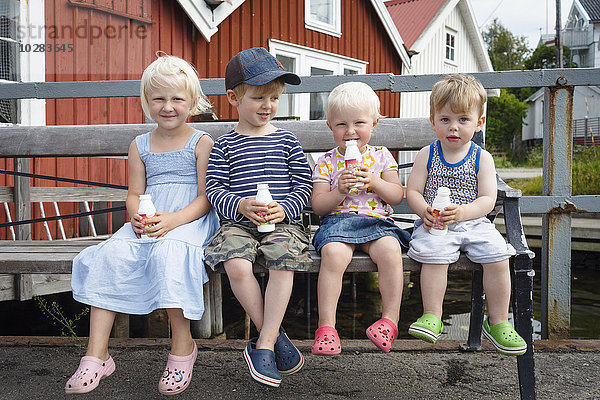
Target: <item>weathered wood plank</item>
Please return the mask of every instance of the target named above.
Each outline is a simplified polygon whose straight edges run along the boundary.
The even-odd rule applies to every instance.
[[[152,130],[155,125],[151,124],[111,124],[113,125],[57,126],[27,127],[23,126],[0,127],[0,157],[49,157],[72,156],[123,156],[127,154],[129,145],[136,136]],[[434,140],[435,136],[426,118],[390,118],[381,120],[375,129],[372,144],[385,146],[392,150],[403,150],[419,149]],[[295,132],[305,152],[317,152],[336,147],[332,136],[324,121],[274,121],[275,126]],[[202,122],[189,125],[209,133],[216,138],[233,129],[237,122]]]
[[[42,246],[38,248],[28,245],[29,251],[20,251],[14,247],[0,246],[0,273],[22,273],[35,274],[70,273],[73,259],[82,248],[70,246],[62,250],[56,246]],[[376,266],[372,261],[369,256],[361,252],[356,252],[346,272],[362,272],[377,271]],[[450,270],[472,270],[476,268],[480,268],[479,264],[473,263],[462,255],[459,260],[450,266]],[[404,271],[420,271],[421,264],[403,255]],[[311,248],[310,255],[313,260],[313,266],[308,272],[318,273],[320,266],[320,256]],[[255,272],[266,272],[265,268],[259,260],[254,267]],[[222,267],[217,273],[224,273]]]
[[[98,187],[30,187],[30,202],[76,202],[87,201],[91,202],[112,201],[126,201],[127,189],[118,189]],[[0,187],[0,202],[14,202],[14,197],[13,192],[11,187]]]

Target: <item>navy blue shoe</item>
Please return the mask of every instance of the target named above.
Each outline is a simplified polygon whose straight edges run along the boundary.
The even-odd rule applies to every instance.
[[[243,353],[252,378],[256,381],[262,384],[274,387],[279,387],[281,382],[281,376],[277,369],[275,359],[275,354],[273,351],[266,349],[256,349],[256,344],[257,338],[252,338],[248,343]]]
[[[299,371],[304,366],[304,358],[300,352],[291,341],[282,326],[280,328],[280,332],[274,347],[276,365],[278,370],[281,375],[289,375]]]

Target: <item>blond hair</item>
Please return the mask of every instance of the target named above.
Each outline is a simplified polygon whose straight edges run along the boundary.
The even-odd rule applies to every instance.
[[[264,96],[275,93],[281,95],[285,88],[285,83],[284,78],[277,78],[263,85],[257,86],[250,85],[245,83],[240,84],[231,89],[235,94],[238,99],[242,99],[249,87],[257,88],[255,94],[260,96]]]
[[[337,86],[328,96],[325,111],[328,122],[334,113],[346,108],[365,110],[374,121],[382,117],[380,113],[380,101],[378,97],[371,87],[364,83],[360,82],[347,82]]]
[[[487,100],[487,94],[481,83],[472,76],[467,74],[452,74],[439,81],[434,86],[430,98],[430,116],[433,120],[437,111],[441,110],[444,106],[449,105],[452,112],[459,113],[465,113],[475,109],[479,117],[483,116],[484,110],[484,106]]]
[[[183,88],[186,92],[191,102],[189,115],[196,115],[210,108],[211,104],[202,91],[195,68],[186,61],[176,56],[161,55],[144,70],[141,80],[140,94],[143,111],[149,118],[149,93],[152,89],[161,87],[174,88]]]

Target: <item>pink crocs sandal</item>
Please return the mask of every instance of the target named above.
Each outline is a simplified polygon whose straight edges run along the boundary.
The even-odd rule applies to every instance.
[[[192,353],[187,356],[177,356],[169,354],[166,366],[162,376],[158,384],[158,389],[161,394],[168,395],[174,395],[180,393],[186,389],[191,381],[193,369],[197,356],[197,347],[194,340],[194,347]]]
[[[100,380],[111,375],[115,370],[115,364],[111,356],[105,361],[93,356],[84,356],[81,359],[78,369],[67,382],[65,386],[65,392],[68,394],[80,394],[89,392],[95,389],[98,385]]]
[[[398,334],[397,326],[390,320],[386,318],[382,318],[374,323],[366,330],[366,334],[369,339],[379,348],[385,353],[387,353],[391,351],[393,341],[394,341]]]
[[[337,332],[335,328],[328,326],[323,326],[318,328],[315,332],[315,336],[314,343],[312,347],[312,354],[317,355],[335,355],[341,353],[341,348],[340,339]]]

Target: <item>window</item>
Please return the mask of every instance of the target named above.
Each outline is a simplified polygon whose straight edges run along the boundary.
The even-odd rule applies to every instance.
[[[286,70],[293,72],[301,76],[336,75],[343,75],[366,74],[367,62],[299,45],[271,39],[269,43],[269,50],[282,64]],[[324,105],[329,92],[318,92],[312,93],[284,94],[280,100],[277,117],[296,117],[304,120],[309,119],[324,119]]]
[[[445,55],[445,59],[449,61],[455,61],[455,39],[456,37],[455,33],[447,32],[446,34]]]
[[[280,98],[277,115],[279,117],[294,117],[294,99],[293,95],[286,94],[284,93]],[[296,70],[296,58],[286,56],[281,54],[277,54],[276,57],[286,71],[295,72]]]
[[[11,82],[15,82],[19,81],[18,70],[19,72],[19,53],[17,35],[17,24],[19,17],[19,3],[12,1],[0,3],[0,81]],[[17,105],[18,103],[16,99],[0,99],[0,123],[17,123]]]
[[[314,30],[334,36],[339,37],[341,36],[341,0],[305,0],[305,27],[308,29]]]

